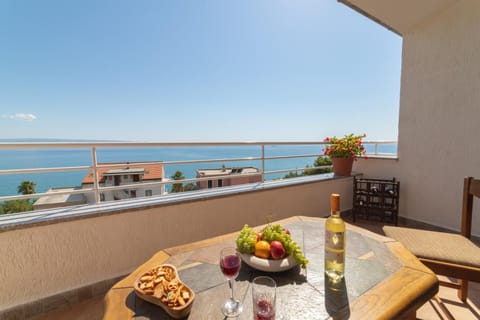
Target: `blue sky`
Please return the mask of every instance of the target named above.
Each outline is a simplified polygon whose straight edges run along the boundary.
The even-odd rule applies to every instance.
[[[75,1],[51,0],[35,1],[1,0],[0,8],[0,138],[48,138],[153,141],[204,141],[321,140],[327,136],[366,132],[368,139],[397,140],[402,38],[335,0],[248,0],[236,1],[218,0],[152,1],[89,0]]]

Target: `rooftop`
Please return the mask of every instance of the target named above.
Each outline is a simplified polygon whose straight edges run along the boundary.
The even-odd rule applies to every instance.
[[[102,174],[105,176],[121,175],[126,174],[144,174],[145,169],[143,168],[128,168],[130,167],[123,169],[118,169],[110,170]]]
[[[224,168],[202,169],[198,169],[197,172],[197,176],[214,176],[220,175],[241,174],[245,174],[258,173],[260,169],[253,167],[233,167],[231,168]]]
[[[99,166],[97,170],[100,178],[99,180],[100,184],[105,182],[105,177],[108,176],[134,174],[143,174],[143,180],[161,180],[163,177],[163,164],[158,163],[152,164],[129,162],[130,163],[99,163],[98,166]],[[91,167],[88,172],[84,178],[81,184],[94,184],[93,175],[93,170]],[[113,169],[108,167],[108,165],[117,167],[122,164],[122,167],[118,169]]]
[[[58,206],[62,206],[65,204],[72,205],[86,204],[86,197],[82,194],[55,194],[60,192],[80,190],[82,188],[76,187],[67,187],[65,188],[53,188],[47,191],[49,196],[39,198],[33,205],[34,209],[37,210],[46,208],[50,208]]]

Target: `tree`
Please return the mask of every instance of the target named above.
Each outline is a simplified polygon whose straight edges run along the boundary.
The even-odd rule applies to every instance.
[[[188,183],[183,186],[183,191],[192,191],[197,190],[199,189],[198,185],[197,185],[193,183]]]
[[[285,178],[283,179],[286,179],[298,177],[303,175],[304,174],[299,174],[299,173],[295,171],[291,171],[283,177]]]
[[[19,194],[20,193],[24,195],[30,194],[34,194],[35,192],[36,183],[35,183],[32,181],[22,181],[20,185],[19,185],[17,189]]]
[[[29,199],[24,199],[18,200],[7,201],[0,205],[0,214],[12,213],[29,211],[33,210],[33,202]],[[17,188],[18,193],[25,195],[30,194],[35,194],[35,189],[36,183],[32,181],[22,181]]]
[[[172,193],[176,192],[180,192],[184,191],[183,184],[181,183],[176,183],[172,185],[172,189],[171,191]],[[176,180],[184,180],[185,178],[182,172],[177,170],[171,177],[171,179]]]
[[[0,209],[0,212],[2,212],[6,214],[8,213],[12,213],[29,211],[33,210],[33,206],[31,202],[27,199],[24,199],[20,200],[7,201],[2,205],[2,209]]]
[[[327,173],[332,172],[332,168],[330,167],[321,168],[317,169],[309,169],[309,165],[307,165],[307,169],[306,169],[300,173],[296,172],[290,172],[284,176],[284,179],[292,178],[297,177]],[[314,167],[323,166],[330,166],[333,164],[332,163],[329,157],[325,157],[319,156],[315,161],[313,165]]]
[[[312,169],[308,169],[304,171],[304,175],[311,175],[327,173],[332,172],[332,168],[330,167],[324,167],[326,168]],[[322,166],[331,166],[332,162],[330,158],[328,157],[319,157],[315,160],[314,165],[315,167]]]

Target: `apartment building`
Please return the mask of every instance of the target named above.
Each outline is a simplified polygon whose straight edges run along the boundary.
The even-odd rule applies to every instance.
[[[211,178],[207,180],[202,180],[197,182],[197,186],[201,189],[205,189],[236,185],[250,183],[261,182],[262,178],[261,173],[259,169],[254,167],[234,167],[230,168],[222,167],[221,168],[205,169],[198,169],[196,172],[196,178]]]
[[[146,197],[156,195],[160,195],[165,193],[165,185],[146,185],[144,184],[155,182],[160,182],[164,181],[164,169],[162,164],[158,163],[152,164],[130,163],[108,163],[99,165],[97,169],[99,187],[103,187],[120,186],[125,185],[125,189],[115,190],[107,190],[100,193],[100,201],[109,201],[140,197]],[[82,188],[92,188],[94,183],[94,177],[93,168],[90,168],[82,183]],[[87,203],[95,203],[94,194],[87,194]],[[111,168],[105,166],[112,165]]]

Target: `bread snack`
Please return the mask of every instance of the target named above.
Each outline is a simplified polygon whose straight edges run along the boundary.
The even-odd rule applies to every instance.
[[[180,280],[176,269],[173,265],[167,264],[162,264],[162,265],[155,267],[142,275],[135,281],[134,286],[136,294],[141,298],[147,301],[160,306],[171,316],[176,319],[185,317],[190,311],[195,295],[193,291]]]

